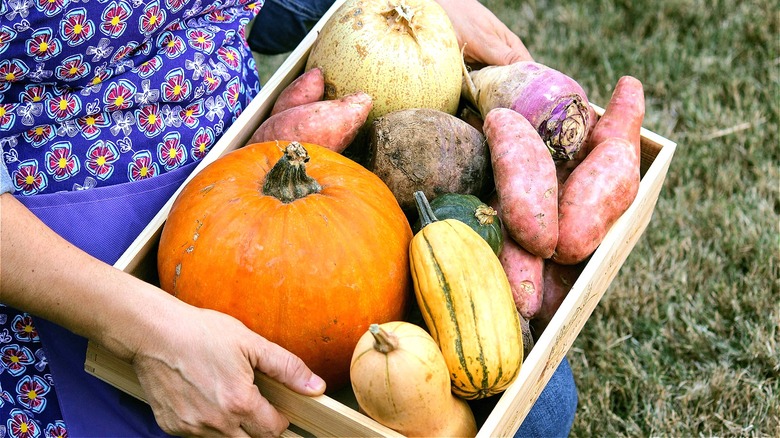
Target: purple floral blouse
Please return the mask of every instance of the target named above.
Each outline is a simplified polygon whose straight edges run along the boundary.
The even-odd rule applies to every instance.
[[[254,61],[244,39],[244,27],[262,5],[262,0],[1,0],[0,5],[0,148],[17,195],[32,195],[84,189],[150,178],[202,158],[258,91],[260,87]]]

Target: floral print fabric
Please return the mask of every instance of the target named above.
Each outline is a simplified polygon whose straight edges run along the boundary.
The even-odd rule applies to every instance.
[[[4,0],[0,2],[0,146],[17,195],[32,195],[84,189],[150,178],[202,158],[257,93],[260,86],[253,59],[244,39],[244,27],[262,5],[262,0],[160,0]]]
[[[46,358],[31,318],[28,314],[16,311],[0,304],[0,414],[0,437],[67,437],[66,427],[61,415],[57,398],[53,390],[53,383]]]

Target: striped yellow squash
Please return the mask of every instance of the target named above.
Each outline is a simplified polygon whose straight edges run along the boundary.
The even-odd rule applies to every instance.
[[[437,220],[422,192],[416,192],[415,197],[423,228],[413,237],[410,247],[410,261],[415,293],[423,318],[432,336],[441,349],[450,372],[453,394],[465,399],[479,399],[501,392],[518,376],[523,356],[523,346],[520,322],[506,275],[499,260],[487,242],[468,226],[455,219]]]

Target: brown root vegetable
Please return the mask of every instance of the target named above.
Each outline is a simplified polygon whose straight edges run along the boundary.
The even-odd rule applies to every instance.
[[[495,108],[485,116],[484,131],[489,147],[494,181],[503,222],[509,235],[519,244],[528,251],[543,258],[549,258],[554,252],[558,238],[558,186],[555,164],[542,139],[527,119],[515,111],[505,108]]]
[[[459,117],[463,120],[467,122],[481,133],[484,134],[483,129],[484,120],[483,119],[479,112],[478,112],[469,106],[464,106],[459,113]]]
[[[539,312],[530,321],[530,326],[535,337],[537,340],[551,320],[584,268],[587,263],[582,263],[575,265],[562,265],[549,260],[545,260],[543,272],[543,301]]]
[[[484,136],[466,122],[450,114],[438,110],[417,108],[395,111],[380,117],[371,125],[369,136],[369,160],[367,167],[384,181],[394,194],[404,212],[414,214],[415,208],[414,192],[421,191],[431,199],[445,193],[469,194],[479,197],[490,184],[490,164],[487,145]]]
[[[362,92],[358,92],[336,100],[319,101],[292,107],[268,118],[255,131],[249,143],[257,143],[278,140],[303,142],[316,144],[340,153],[352,142],[365,121],[372,106],[372,101],[370,96]]]
[[[523,341],[524,359],[527,358],[535,343],[533,336],[533,334],[529,320],[521,316],[520,318],[520,322],[522,333]]]
[[[552,258],[557,263],[570,265],[580,263],[593,253],[616,220],[626,211],[635,198],[638,191],[640,180],[639,160],[631,143],[622,138],[609,138],[596,147],[574,170],[563,185],[559,208],[559,236],[556,248]]]
[[[542,275],[544,263],[544,259],[527,251],[508,235],[506,228],[502,225],[503,240],[504,244],[499,254],[499,258],[510,284],[516,308],[522,317],[528,319],[533,318],[542,306],[543,294],[543,286]],[[488,203],[497,210],[500,218],[502,218],[502,213],[496,197],[494,195]]]
[[[275,102],[270,115],[272,116],[285,110],[297,106],[319,101],[323,100],[325,88],[324,81],[324,76],[320,68],[312,68],[302,74],[281,91]]]

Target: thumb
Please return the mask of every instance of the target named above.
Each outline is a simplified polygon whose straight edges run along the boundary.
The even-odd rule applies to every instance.
[[[326,386],[325,380],[315,374],[311,370],[300,358],[276,344],[271,342],[264,338],[260,337],[261,342],[257,344],[257,349],[250,353],[250,359],[255,369],[280,382],[290,389],[304,395],[314,396],[323,394]]]

